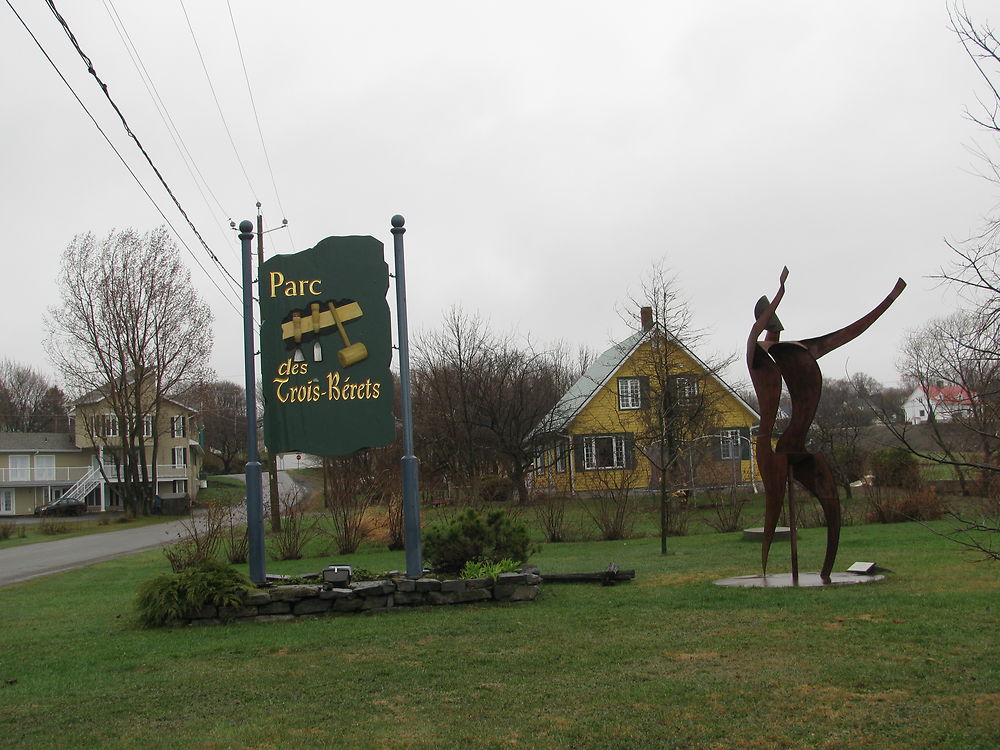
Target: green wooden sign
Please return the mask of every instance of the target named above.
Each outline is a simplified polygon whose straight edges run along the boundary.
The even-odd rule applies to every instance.
[[[291,255],[279,255],[268,260],[259,269],[258,290],[261,313],[261,360],[264,401],[264,441],[271,453],[306,452],[321,456],[341,456],[363,448],[387,445],[395,440],[396,432],[393,410],[393,383],[390,371],[391,353],[390,313],[386,300],[388,273],[381,242],[370,236],[328,237],[310,249]]]

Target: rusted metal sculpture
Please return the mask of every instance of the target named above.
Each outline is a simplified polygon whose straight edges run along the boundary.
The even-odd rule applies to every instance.
[[[824,455],[806,450],[806,437],[820,400],[823,379],[817,359],[856,338],[881,316],[906,287],[905,281],[899,279],[891,292],[875,309],[852,324],[826,335],[800,341],[780,341],[780,332],[784,329],[775,313],[784,293],[788,270],[786,266],[780,274],[779,288],[772,302],[762,296],[755,308],[756,321],[751,329],[747,346],[747,361],[750,377],[757,396],[761,417],[760,427],[756,440],[757,463],[765,489],[765,515],[762,551],[762,572],[766,576],[768,556],[787,488],[789,499],[789,518],[793,581],[798,579],[798,568],[794,502],[791,479],[796,480],[817,498],[822,508],[827,529],[827,545],[820,576],[825,581],[829,582],[837,552],[840,530],[840,505],[832,471]],[[788,390],[791,403],[791,415],[787,426],[775,445],[773,435],[783,381]],[[758,337],[767,330],[764,340]]]

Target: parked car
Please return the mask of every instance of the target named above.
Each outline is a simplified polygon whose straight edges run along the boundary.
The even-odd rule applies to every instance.
[[[36,516],[49,515],[78,515],[87,512],[87,505],[84,500],[65,496],[33,509]]]

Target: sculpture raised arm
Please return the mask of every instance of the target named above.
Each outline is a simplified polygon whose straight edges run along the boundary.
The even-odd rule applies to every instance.
[[[906,285],[905,281],[899,277],[894,287],[884,300],[869,313],[853,323],[838,330],[821,336],[800,341],[810,352],[817,359],[856,338],[875,322],[888,308],[902,292]]]

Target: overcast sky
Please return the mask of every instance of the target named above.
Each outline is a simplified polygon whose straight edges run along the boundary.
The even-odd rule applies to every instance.
[[[710,332],[705,355],[742,353],[757,297],[773,293],[783,264],[791,270],[781,314],[788,338],[811,337],[841,327],[871,309],[902,275],[910,286],[866,335],[823,361],[828,378],[861,371],[894,385],[896,351],[906,330],[955,308],[955,299],[928,277],[950,258],[943,239],[967,237],[997,204],[998,189],[977,176],[969,146],[994,144],[962,114],[985,89],[951,30],[944,1],[825,2],[253,2],[230,0],[277,190],[271,185],[226,0],[149,3],[136,0],[60,0],[57,6],[133,129],[213,250],[239,279],[238,242],[228,223],[254,217],[259,199],[269,228],[288,218],[290,228],[268,234],[268,255],[303,250],[329,235],[370,234],[382,240],[392,266],[391,215],[404,214],[411,334],[435,327],[452,304],[480,314],[499,330],[516,329],[540,345],[559,340],[600,350],[630,334],[617,313],[657,260],[676,273],[698,324]],[[131,227],[144,231],[164,222],[8,6],[0,26],[3,157],[0,203],[4,240],[1,355],[49,372],[44,311],[59,302],[54,279],[62,250],[76,233]],[[45,3],[9,0],[190,248],[221,287],[221,277],[154,177]],[[199,290],[215,311],[214,367],[220,377],[243,382],[242,330],[235,294],[224,297],[182,249]],[[207,186],[193,180],[111,19],[116,11]],[[185,7],[235,145],[230,144],[186,21]],[[985,22],[991,3],[969,1],[969,14]]]

